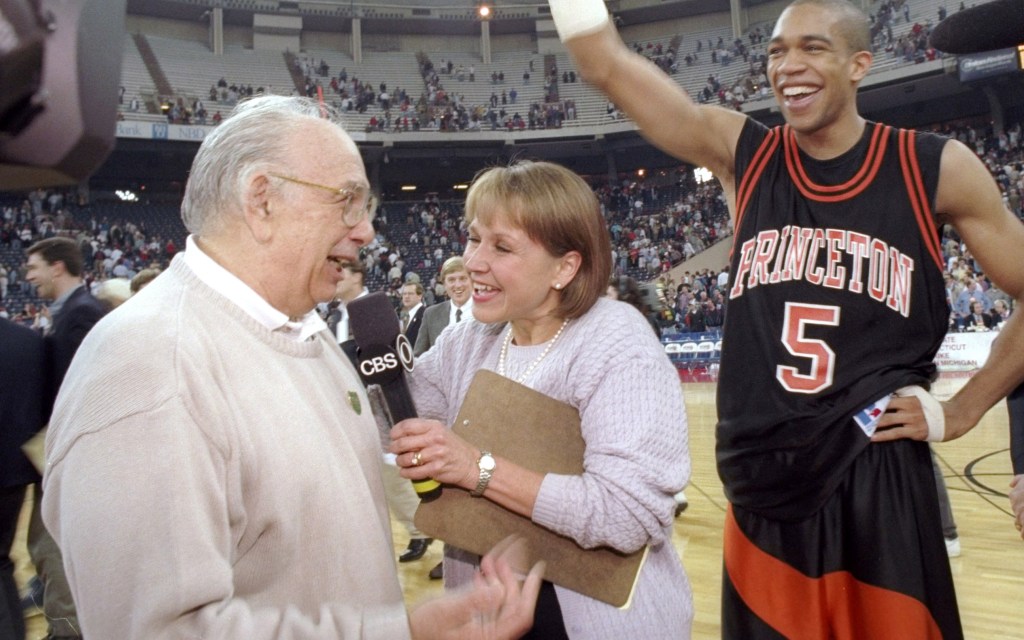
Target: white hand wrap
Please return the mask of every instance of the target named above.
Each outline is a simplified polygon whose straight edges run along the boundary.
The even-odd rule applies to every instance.
[[[590,34],[600,30],[610,18],[603,0],[549,0],[551,12],[560,40],[564,42],[570,39]]]
[[[898,397],[915,397],[919,399],[924,413],[928,428],[928,435],[926,439],[929,442],[943,442],[945,434],[945,423],[943,407],[938,400],[922,387],[918,386],[908,386],[899,389],[894,393]]]

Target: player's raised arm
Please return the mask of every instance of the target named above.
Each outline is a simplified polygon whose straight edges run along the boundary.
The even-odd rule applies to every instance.
[[[549,0],[554,21],[560,38],[571,54],[583,78],[601,91],[639,125],[645,138],[667,153],[683,161],[707,167],[721,179],[726,190],[731,188],[735,147],[746,117],[740,113],[720,107],[697,105],[676,82],[650,61],[627,48],[613,26],[602,0]]]

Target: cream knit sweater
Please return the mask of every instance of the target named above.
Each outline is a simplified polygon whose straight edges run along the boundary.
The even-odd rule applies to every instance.
[[[402,595],[395,571],[389,520],[380,475],[381,448],[367,399],[357,375],[326,331],[301,344],[270,332],[195,277],[179,256],[166,273],[99,323],[81,346],[61,390],[47,441],[48,466],[45,476],[44,519],[62,550],[84,637],[97,640],[178,638],[229,639],[361,638],[391,640],[410,636]]]

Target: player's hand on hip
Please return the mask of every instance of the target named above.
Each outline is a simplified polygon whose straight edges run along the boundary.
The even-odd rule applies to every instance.
[[[871,439],[874,442],[885,442],[901,439],[926,440],[928,436],[928,424],[920,400],[915,397],[893,397],[890,401],[886,411],[877,423],[876,430]]]

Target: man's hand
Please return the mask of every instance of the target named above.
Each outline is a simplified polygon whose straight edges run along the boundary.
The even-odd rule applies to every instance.
[[[941,427],[941,436],[934,434],[929,438],[929,418],[920,398],[912,395],[892,397],[884,414],[877,424],[876,432],[871,439],[874,443],[904,439],[935,442],[952,440],[962,436],[975,426],[976,422],[964,417],[964,412],[959,409],[954,401],[939,402],[932,400],[935,406],[932,410],[937,413],[941,408],[942,419],[937,421],[937,416],[932,416],[932,432]]]
[[[1012,509],[1014,513],[1016,529],[1024,540],[1024,474],[1014,476],[1010,484],[1011,488],[1009,496]]]
[[[533,565],[524,581],[519,580],[520,571],[526,567],[525,545],[521,541],[509,536],[482,559],[480,570],[476,576],[472,587],[425,602],[411,611],[409,617],[413,640],[498,640],[518,638],[532,628],[536,602],[545,568],[543,562]]]
[[[878,421],[875,434],[870,438],[874,442],[882,442],[900,439],[910,439],[924,441],[928,435],[928,424],[920,400],[915,397],[892,397],[882,417]]]

